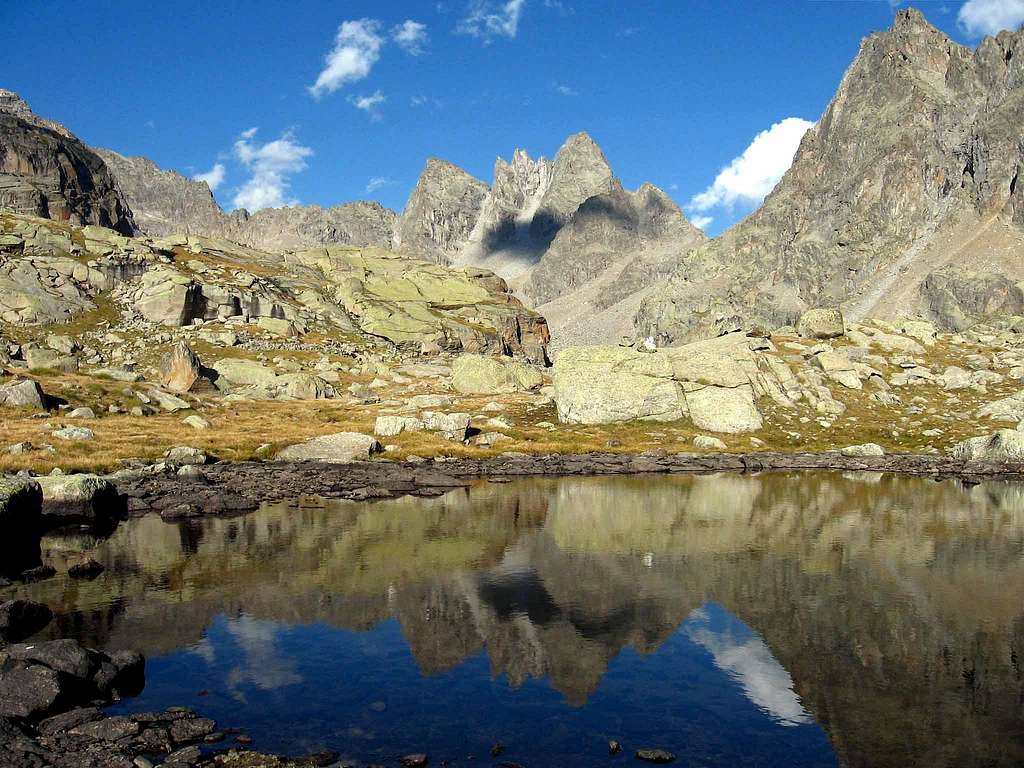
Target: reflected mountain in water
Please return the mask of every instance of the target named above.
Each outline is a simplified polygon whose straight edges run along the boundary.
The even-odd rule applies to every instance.
[[[476,658],[486,659],[491,677],[513,692],[539,681],[557,691],[572,708],[595,708],[621,660],[659,658],[684,641],[773,723],[793,729],[818,721],[844,765],[1007,765],[1024,763],[1024,685],[1018,660],[1024,647],[1024,491],[1009,482],[966,487],[954,482],[860,474],[535,479],[500,485],[480,484],[434,499],[397,499],[368,504],[333,502],[323,506],[267,506],[246,517],[168,524],[153,516],[127,522],[108,539],[49,536],[42,543],[43,560],[57,564],[85,550],[109,569],[94,582],[51,580],[20,590],[52,606],[59,617],[49,632],[108,648],[138,648],[152,658],[188,648],[193,659],[212,658],[211,633],[235,654],[224,687],[233,693],[303,687],[303,645],[285,657],[292,628],[308,627],[307,647],[323,639],[323,655],[335,653],[323,631],[400,632],[401,645],[426,679],[453,675]]]

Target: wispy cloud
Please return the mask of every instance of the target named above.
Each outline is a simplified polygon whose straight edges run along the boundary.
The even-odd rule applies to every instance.
[[[425,24],[410,19],[392,28],[392,39],[407,53],[414,56],[418,56],[424,53],[429,40]]]
[[[372,119],[377,120],[381,119],[380,106],[386,102],[386,98],[379,89],[375,93],[368,95],[362,95],[349,98],[350,103],[357,108],[367,113]]]
[[[698,214],[691,217],[690,220],[693,225],[699,229],[704,230],[714,221],[713,217],[705,215]]]
[[[958,12],[958,23],[965,32],[972,37],[980,37],[988,35],[994,35],[1003,30],[1016,31],[1024,22],[1024,0],[967,0]]]
[[[555,81],[552,85],[553,90],[557,93],[564,96],[578,96],[578,91],[566,84]]]
[[[252,212],[265,208],[297,204],[295,200],[288,198],[289,176],[306,168],[306,159],[314,154],[312,149],[297,143],[291,133],[287,132],[278,139],[265,144],[259,144],[253,141],[258,128],[252,128],[243,132],[235,143],[233,149],[234,155],[250,172],[251,176],[234,196],[233,203],[236,207],[244,208]]]
[[[313,85],[309,87],[309,92],[316,98],[335,91],[345,84],[358,81],[367,77],[380,56],[380,50],[384,41],[380,34],[380,22],[372,19],[365,19],[345,21],[341,24],[337,33],[334,46],[325,59],[325,65]]]
[[[487,44],[496,37],[506,37],[513,40],[516,36],[520,19],[526,0],[508,0],[503,3],[497,3],[490,0],[471,0],[466,16],[456,25],[456,32],[477,37]]]
[[[439,99],[431,96],[420,94],[410,96],[410,106],[417,108],[422,107],[428,107],[436,109],[440,109],[443,105]]]
[[[221,163],[216,163],[210,170],[203,173],[196,174],[191,177],[193,181],[206,182],[211,191],[215,191],[224,181],[226,173],[226,167]]]
[[[717,207],[730,208],[738,203],[753,206],[759,204],[778,182],[792,163],[794,155],[805,132],[814,124],[801,118],[789,117],[758,133],[742,154],[731,161],[718,175],[708,188],[691,199],[688,207],[691,211],[704,212]]]
[[[639,27],[635,26],[628,26],[617,29],[615,33],[617,37],[631,37],[638,34],[643,30]]]
[[[384,187],[394,184],[394,180],[388,177],[377,176],[370,179],[366,185],[365,190],[366,194],[371,194]]]

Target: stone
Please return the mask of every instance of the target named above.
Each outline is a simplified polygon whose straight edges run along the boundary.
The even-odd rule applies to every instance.
[[[211,381],[204,377],[204,369],[199,358],[184,341],[179,341],[166,353],[161,358],[159,364],[159,375],[161,385],[172,392],[182,393],[212,389]]]
[[[72,426],[68,426],[52,431],[51,435],[65,441],[90,441],[96,438],[93,430],[85,427]]]
[[[73,565],[68,570],[68,575],[72,578],[90,580],[99,576],[106,569],[103,565],[97,561],[91,558]]]
[[[471,421],[471,415],[467,413],[446,413],[426,411],[421,414],[424,428],[429,431],[436,432],[442,437],[450,440],[461,441],[465,440]]]
[[[451,372],[452,387],[455,391],[465,394],[502,394],[537,390],[543,383],[543,377],[537,369],[522,362],[478,355],[467,355],[458,356],[453,362]]]
[[[52,611],[45,605],[28,600],[14,599],[0,604],[0,641],[7,643],[16,643],[42,630],[49,624],[53,617]]]
[[[876,443],[866,443],[864,444],[854,445],[843,447],[840,451],[843,456],[854,457],[881,457],[885,455],[884,449]]]
[[[312,438],[302,443],[289,446],[278,452],[276,459],[280,461],[316,461],[340,463],[367,459],[381,450],[381,446],[374,437],[354,432],[340,432]]]
[[[170,449],[164,453],[164,458],[168,464],[179,465],[193,465],[197,466],[205,464],[208,459],[207,455],[200,449],[187,446],[178,446]]]
[[[763,419],[755,404],[751,387],[747,386],[723,387],[709,386],[693,391],[686,392],[685,399],[690,419],[696,428],[725,433],[734,433],[760,430],[763,425]]]
[[[28,407],[38,410],[47,410],[49,399],[37,382],[33,380],[22,380],[0,385],[0,405],[11,407]]]
[[[1016,423],[1024,419],[1024,389],[1014,394],[986,404],[975,411],[975,417],[980,418],[988,418],[999,421],[1008,421]]]
[[[275,335],[287,338],[296,337],[299,333],[293,323],[284,319],[263,316],[258,319],[257,323],[259,327]]]
[[[277,377],[276,371],[258,362],[240,358],[224,358],[214,363],[213,367],[218,375],[216,382],[217,387],[222,390],[229,390],[238,387],[272,384]]]
[[[843,336],[845,332],[845,325],[842,313],[838,308],[819,308],[806,311],[800,317],[796,326],[799,335],[806,338],[821,339],[835,338]]]
[[[67,418],[88,419],[96,419],[96,414],[90,407],[79,407],[74,409],[73,409],[66,414]]]
[[[693,438],[693,443],[696,448],[710,450],[725,450],[727,447],[725,443],[719,439],[714,437],[702,435],[698,435]]]
[[[197,414],[193,414],[183,419],[183,424],[197,430],[205,430],[210,428],[211,424],[208,420]]]
[[[8,646],[3,652],[12,660],[40,664],[64,675],[84,681],[91,677],[97,665],[88,650],[72,639],[59,639],[28,643],[19,643]]]
[[[158,389],[149,389],[146,393],[150,400],[162,410],[169,413],[174,413],[182,410],[186,410],[192,407],[191,403],[181,398]]]
[[[37,480],[28,480],[0,477],[0,552],[5,549],[4,544],[9,542],[20,546],[23,539],[37,536],[40,524],[43,497],[41,488]]]
[[[52,349],[36,347],[26,347],[23,352],[27,366],[31,370],[50,370],[68,373],[76,373],[79,369],[78,359],[72,356],[64,355]]]
[[[422,431],[425,427],[424,422],[418,418],[401,416],[387,415],[382,415],[377,417],[374,428],[374,434],[381,437],[397,436],[405,431]]]
[[[970,438],[959,443],[952,448],[950,452],[954,458],[966,461],[985,461],[999,463],[1024,464],[1024,432],[1008,429],[1001,429],[989,435]]]
[[[42,665],[21,665],[7,668],[0,668],[0,716],[30,719],[42,718],[51,713],[61,693],[61,689],[57,672]]]
[[[74,354],[80,350],[78,343],[70,337],[65,335],[56,335],[52,334],[47,336],[46,341],[47,347],[64,355],[69,356]]]
[[[42,512],[44,517],[81,519],[97,523],[103,523],[117,518],[122,507],[122,502],[114,484],[108,479],[92,474],[44,475],[37,479],[42,491]]]
[[[399,759],[400,764],[406,768],[424,768],[428,763],[428,756],[424,753],[416,753],[402,756]]]

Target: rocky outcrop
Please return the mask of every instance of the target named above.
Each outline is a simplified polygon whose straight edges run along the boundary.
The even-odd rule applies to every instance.
[[[252,323],[280,338],[300,338],[314,329],[331,336],[343,332],[384,340],[406,351],[452,351],[519,356],[544,365],[549,335],[544,318],[529,310],[511,295],[506,283],[492,273],[477,268],[453,269],[380,250],[334,246],[276,254],[247,248],[225,240],[192,235],[163,238],[127,238],[96,226],[69,232],[46,220],[8,214],[0,218],[0,288],[9,274],[9,292],[0,292],[0,319],[24,324],[62,322],[95,308],[97,300],[113,298],[127,319],[174,328],[212,320]],[[185,383],[171,376],[175,361],[168,361],[168,377],[176,387]],[[308,383],[288,386],[308,391]],[[43,349],[53,358],[60,353]]]
[[[205,182],[195,181],[172,171],[162,170],[149,160],[141,157],[126,157],[110,150],[98,149],[133,211],[138,228],[147,235],[161,237],[176,234],[195,234],[227,239],[256,249],[273,251],[337,244],[357,246],[390,247],[396,216],[393,211],[371,202],[357,202],[326,208],[314,205],[263,209],[251,214],[242,208],[229,214],[223,211]]]
[[[1021,98],[1024,33],[1003,33],[983,41],[975,51],[957,44],[927,23],[918,10],[900,9],[890,30],[866,37],[825,113],[803,138],[790,169],[757,211],[712,242],[683,257],[669,282],[645,300],[636,320],[639,333],[674,343],[713,333],[717,319],[735,316],[774,327],[791,324],[809,306],[841,304],[852,319],[914,310],[914,288],[936,264],[963,262],[982,246],[974,238],[995,232],[997,218],[1015,228],[1024,222],[1024,192],[1016,179],[1024,158],[1018,127],[1024,119],[1024,102]],[[1000,257],[1009,270],[1014,259]]]
[[[34,116],[26,104],[10,91],[0,90],[0,206],[21,213],[45,217],[79,226],[98,224],[129,235],[136,230],[132,215],[102,159],[61,126]]]
[[[943,327],[959,332],[987,316],[1016,316],[1024,314],[1024,283],[1013,280],[1002,274],[973,272],[951,265],[940,270],[930,273],[921,284],[920,291],[930,314]]]
[[[536,368],[517,361],[507,361],[480,355],[461,355],[455,359],[452,365],[451,382],[454,390],[464,394],[504,394],[529,391],[539,389],[543,383],[543,377]]]

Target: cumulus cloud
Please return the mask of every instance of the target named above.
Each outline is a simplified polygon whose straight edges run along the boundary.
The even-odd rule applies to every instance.
[[[381,118],[379,107],[386,101],[386,97],[379,90],[370,95],[362,95],[354,97],[350,97],[349,100],[356,108],[366,112],[372,119],[377,120]]]
[[[467,14],[456,26],[457,32],[480,38],[486,43],[497,37],[516,38],[518,27],[525,0],[508,0],[502,4],[486,0],[471,0]]]
[[[206,182],[211,191],[215,191],[221,184],[224,180],[226,172],[225,166],[221,163],[216,163],[210,170],[203,173],[196,174],[191,177],[193,181]]]
[[[361,80],[367,77],[380,56],[380,50],[384,41],[380,34],[380,21],[365,18],[346,21],[341,24],[337,33],[334,46],[325,59],[325,66],[309,90],[314,97],[318,98],[327,93],[332,93],[345,84]]]
[[[426,30],[426,25],[410,19],[392,28],[392,39],[406,52],[414,56],[420,55],[424,52],[429,39]]]
[[[365,191],[367,194],[371,194],[384,187],[393,184],[394,180],[388,177],[382,177],[378,176],[370,179],[365,187]]]
[[[265,208],[297,204],[295,200],[288,198],[289,176],[306,168],[306,159],[313,154],[312,149],[297,143],[290,132],[283,134],[279,139],[263,144],[253,141],[257,128],[251,128],[240,135],[233,148],[234,155],[249,171],[251,176],[236,194],[233,200],[233,205],[253,212]]]
[[[814,123],[790,116],[758,134],[740,156],[732,160],[717,176],[711,186],[691,199],[688,208],[693,211],[703,212],[719,206],[731,207],[738,203],[755,206],[772,190],[792,163],[794,155],[804,134]]]
[[[966,33],[973,37],[980,37],[988,35],[994,35],[1003,30],[1016,31],[1024,22],[1024,0],[967,0],[958,12],[958,23]]]
[[[713,217],[705,215],[699,214],[691,217],[690,220],[694,226],[702,230],[706,230],[709,225],[714,221]]]

